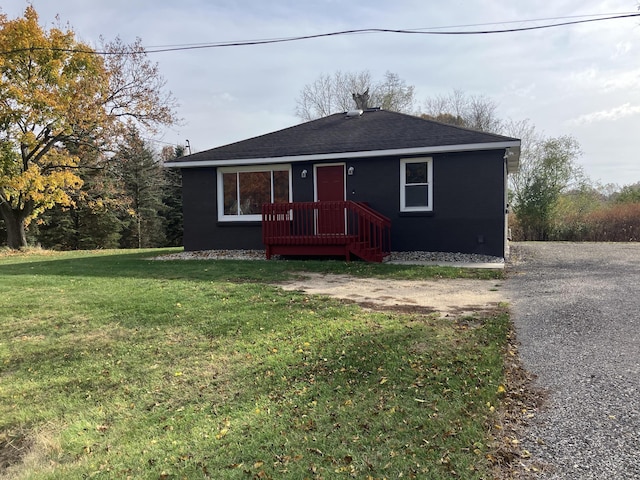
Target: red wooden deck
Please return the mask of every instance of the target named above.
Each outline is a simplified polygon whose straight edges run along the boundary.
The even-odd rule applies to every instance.
[[[268,260],[273,254],[288,255],[321,255],[344,256],[348,262],[353,254],[367,261],[380,262],[390,254],[390,220],[361,202],[343,201],[307,202],[268,204],[262,206],[262,232]]]

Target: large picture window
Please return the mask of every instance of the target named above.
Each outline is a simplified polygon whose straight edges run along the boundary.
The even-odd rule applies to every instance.
[[[261,208],[264,203],[286,203],[291,201],[290,189],[290,165],[280,165],[276,166],[224,167],[218,169],[218,220],[249,221],[261,221]]]
[[[432,211],[433,188],[432,169],[432,158],[420,158],[418,159],[402,159],[400,165],[400,177],[401,181],[400,190],[400,208],[402,212],[423,211]]]

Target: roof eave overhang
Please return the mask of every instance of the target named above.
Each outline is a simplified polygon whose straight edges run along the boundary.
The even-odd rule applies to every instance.
[[[207,167],[251,165],[264,164],[308,162],[373,157],[427,155],[439,153],[447,153],[486,150],[511,149],[515,155],[505,155],[509,166],[510,160],[516,171],[519,160],[520,141],[510,141],[486,143],[409,148],[363,151],[289,156],[273,157],[262,157],[239,159],[229,159],[167,162],[163,165],[169,167],[190,168]],[[515,170],[508,168],[510,172]]]
[[[504,157],[506,162],[507,168],[507,173],[515,173],[519,170],[520,158],[520,153],[521,151],[520,146],[520,142],[518,142],[517,146],[511,146],[506,148]]]

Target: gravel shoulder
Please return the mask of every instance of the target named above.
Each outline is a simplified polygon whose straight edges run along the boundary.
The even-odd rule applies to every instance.
[[[522,446],[531,453],[531,460],[546,465],[539,477],[553,479],[640,479],[640,323],[640,244],[519,243],[512,246],[512,258],[505,290],[512,307],[512,317],[519,342],[519,351],[524,368],[538,377],[535,385],[548,393],[546,406],[523,433]]]

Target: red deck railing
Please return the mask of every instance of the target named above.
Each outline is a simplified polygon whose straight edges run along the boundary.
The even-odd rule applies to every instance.
[[[367,261],[381,262],[390,252],[390,233],[391,223],[389,219],[361,202],[346,201],[306,202],[266,204],[262,208],[262,230],[267,259],[274,254],[289,255],[344,255],[348,261],[353,254]]]

